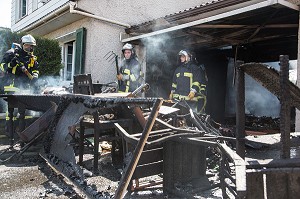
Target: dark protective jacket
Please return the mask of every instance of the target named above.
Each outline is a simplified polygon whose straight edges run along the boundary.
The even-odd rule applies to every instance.
[[[24,51],[23,49],[19,48],[12,48],[5,53],[1,62],[0,69],[1,70],[5,73],[6,79],[10,79],[11,83],[13,82],[16,87],[27,84],[31,83],[31,80],[25,72],[24,73],[22,69],[23,65],[27,70],[29,74],[37,78],[39,74],[39,69],[38,71],[39,65],[36,56],[35,56]]]
[[[189,100],[188,95],[190,91],[194,91],[196,95],[194,96],[196,97],[191,100],[196,101],[200,98],[201,98],[205,97],[206,87],[206,82],[204,78],[205,76],[200,72],[204,71],[198,66],[190,62],[186,63],[183,63],[177,67],[177,68],[174,73],[173,78],[172,86],[173,96],[176,99],[184,99]]]
[[[141,71],[141,67],[137,59],[138,58],[133,57],[133,58],[126,60],[125,58],[122,62],[120,66],[120,71],[119,71],[123,76],[123,77],[122,81],[119,82],[121,83],[119,86],[119,92],[132,92],[136,89],[141,85],[140,83]]]

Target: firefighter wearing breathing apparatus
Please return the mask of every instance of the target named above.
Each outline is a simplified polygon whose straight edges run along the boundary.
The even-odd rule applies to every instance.
[[[140,86],[141,68],[136,55],[134,48],[131,44],[127,43],[123,46],[122,50],[122,54],[123,52],[124,59],[121,63],[119,73],[117,76],[117,78],[120,82],[119,88],[118,92],[131,92],[133,91]]]
[[[187,50],[181,50],[178,55],[179,57],[179,65],[174,72],[170,96],[169,94],[169,99],[185,100],[193,110],[199,113],[205,113],[206,97],[206,84],[204,79],[204,75],[200,73],[204,71],[200,67],[193,63],[192,58],[192,54]]]
[[[0,73],[2,74],[4,83],[4,92],[13,92],[18,90],[18,88],[25,88],[25,89],[29,87],[29,85],[34,86],[35,83],[39,75],[37,57],[33,55],[33,50],[36,45],[36,41],[34,37],[28,34],[21,38],[21,45],[19,44],[13,43],[12,48],[5,53],[1,62],[0,67]]]

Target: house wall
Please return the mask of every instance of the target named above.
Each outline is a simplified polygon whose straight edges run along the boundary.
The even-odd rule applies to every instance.
[[[56,38],[60,36],[76,30],[77,28],[85,27],[87,31],[86,46],[85,73],[92,73],[93,82],[106,83],[115,81],[116,71],[113,61],[110,62],[103,57],[109,52],[113,51],[121,56],[122,43],[120,41],[120,33],[125,33],[125,28],[120,26],[105,22],[100,20],[87,17],[84,19],[71,24],[65,27],[50,33],[44,36],[51,38]],[[127,0],[123,1],[119,1],[115,0],[111,1],[103,1],[91,0],[87,1],[81,0],[78,3],[78,8],[85,10],[99,16],[110,19],[133,25],[173,13],[192,7],[194,7],[201,4],[201,2],[194,0],[185,3],[181,2],[173,3],[175,2],[169,0],[165,1],[157,0],[151,3],[151,7],[149,2],[144,0],[138,1]],[[141,61],[144,59],[144,55],[139,57]]]
[[[97,15],[111,19],[117,20],[126,23],[133,25],[145,22],[177,12],[192,8],[196,6],[200,6],[203,2],[212,2],[207,0],[193,0],[185,1],[163,0],[151,0],[153,1],[145,0],[138,0],[140,1],[132,0],[105,0],[101,1],[93,0],[79,0],[78,3],[78,7],[85,10]]]

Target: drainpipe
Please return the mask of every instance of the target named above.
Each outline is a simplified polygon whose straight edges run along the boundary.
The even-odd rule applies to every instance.
[[[70,2],[70,13],[75,14],[77,14],[93,18],[103,21],[114,24],[124,27],[128,28],[132,27],[128,24],[124,23],[109,19],[103,17],[97,16],[96,15],[87,13],[83,11],[76,10],[73,8],[77,5],[72,5]]]

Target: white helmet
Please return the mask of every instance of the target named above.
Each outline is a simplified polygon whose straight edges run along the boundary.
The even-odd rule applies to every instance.
[[[181,51],[177,54],[180,56],[182,56],[182,55],[186,57],[186,62],[189,62],[192,58],[192,54],[187,50],[179,50]]]
[[[123,46],[122,50],[123,54],[125,50],[129,50],[133,51],[133,45],[128,43],[127,43]]]
[[[28,34],[29,35],[26,35],[21,38],[22,46],[24,45],[22,44],[29,44],[35,46],[36,46],[36,41],[34,37],[32,35]]]

